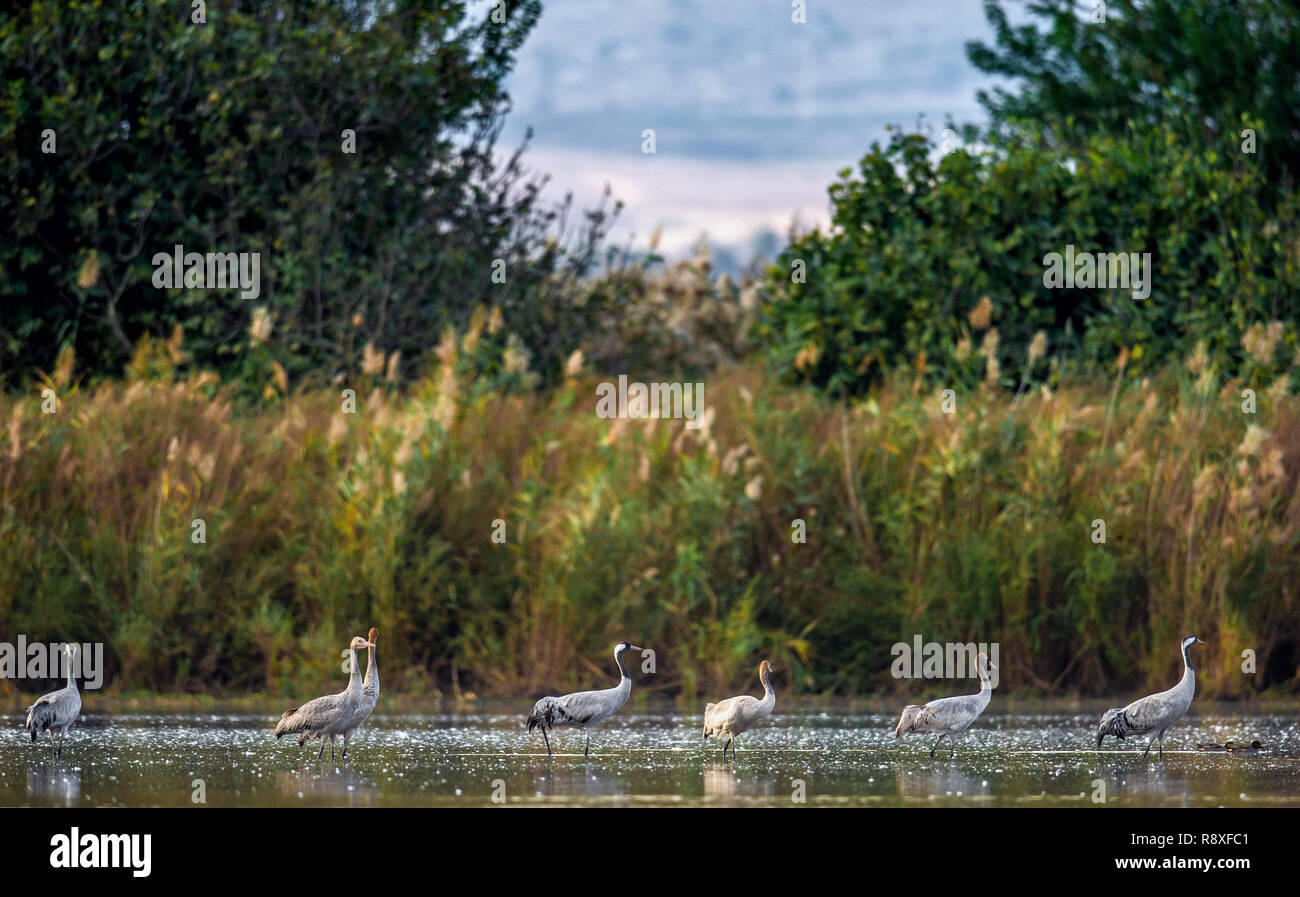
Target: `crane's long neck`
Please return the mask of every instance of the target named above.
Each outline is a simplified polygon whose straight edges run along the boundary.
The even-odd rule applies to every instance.
[[[621,698],[622,702],[625,702],[630,694],[631,684],[631,679],[623,657],[624,650],[619,650],[615,652],[616,662],[619,668],[621,678],[619,684],[613,689]]]
[[[981,707],[986,707],[990,701],[993,690],[990,677],[986,668],[977,666],[977,672],[981,681],[981,689],[977,696],[979,700]]]
[[[70,652],[66,655],[67,659],[67,686],[75,690],[77,687],[75,675],[75,652]]]
[[[372,644],[368,651],[368,660],[365,681],[369,683],[377,682],[377,670],[376,657],[377,647]]]
[[[348,686],[348,691],[358,693],[361,691],[362,683],[359,673],[359,666],[356,648],[350,648],[350,676]]]
[[[764,689],[764,696],[759,706],[766,712],[770,712],[774,706],[775,700],[775,692],[770,681],[770,670],[763,669],[761,675],[761,679]]]
[[[1180,680],[1179,687],[1184,688],[1191,688],[1194,692],[1195,684],[1195,672],[1190,662],[1190,644],[1182,649],[1185,670],[1182,679]]]

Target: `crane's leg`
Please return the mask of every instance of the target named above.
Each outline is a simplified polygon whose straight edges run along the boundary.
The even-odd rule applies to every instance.
[[[331,759],[333,763],[335,760],[335,735],[330,735]]]
[[[342,758],[346,759],[347,754],[347,750],[349,735],[345,732],[343,735],[343,745]]]
[[[325,741],[323,737],[319,740],[321,740],[321,745],[320,750],[318,754],[318,761],[323,760],[323,752],[325,745]]]
[[[933,759],[936,751],[939,744],[942,740],[945,734],[940,734],[932,748],[930,752],[930,758]]]
[[[55,744],[55,735],[53,727],[48,729],[51,738],[51,742],[52,760],[56,759],[57,756]]]
[[[1150,748],[1155,741],[1155,736],[1153,735],[1148,744],[1142,756],[1144,759],[1148,757]]]
[[[1165,735],[1167,730],[1162,730],[1159,734],[1159,747],[1158,760],[1163,761],[1163,742],[1165,739]]]
[[[951,749],[950,754],[950,760],[955,758],[955,738],[951,736],[949,737]]]
[[[589,757],[589,729],[586,727],[584,727],[585,738],[584,747],[584,757]]]
[[[540,728],[543,733],[546,746],[548,754],[548,758],[552,756],[552,752],[549,743],[549,738],[546,731],[544,726]]]

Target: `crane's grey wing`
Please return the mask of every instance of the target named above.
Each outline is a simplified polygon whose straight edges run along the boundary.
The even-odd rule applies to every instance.
[[[286,711],[277,725],[275,733],[277,739],[285,734],[313,732],[325,727],[335,720],[340,711],[344,695],[338,694],[316,698],[291,711]]]
[[[34,701],[32,705],[28,706],[26,710],[29,714],[38,707],[52,703],[55,693],[51,693],[40,697]]]
[[[43,732],[53,724],[55,715],[55,709],[52,699],[53,695],[43,695],[27,708],[27,715],[24,728],[31,734],[31,739],[35,741],[38,734]]]
[[[716,703],[706,704],[704,723],[706,727],[717,730],[722,728],[726,723],[732,710],[733,699],[725,699]]]
[[[609,696],[604,691],[589,691],[571,694],[560,699],[560,703],[563,713],[575,723],[584,725],[601,716],[612,702]]]
[[[729,727],[741,722],[751,722],[757,717],[759,701],[751,696],[744,695],[727,699],[714,706],[714,718],[718,720],[722,727]]]
[[[56,705],[70,697],[74,693],[74,689],[65,686],[65,687],[43,695],[36,700],[27,710],[29,711],[38,706],[47,704]]]
[[[581,692],[558,697],[547,697],[538,701],[528,721],[529,732],[537,725],[544,725],[547,729],[554,726],[595,724],[608,717],[621,706],[627,696],[621,696],[618,688]]]
[[[37,733],[45,731],[48,727],[67,725],[74,721],[80,712],[81,704],[79,692],[69,687],[43,695],[27,708],[25,727],[32,735],[34,741]]]
[[[964,696],[942,698],[931,702],[926,705],[936,723],[941,727],[949,727],[967,714],[971,708],[967,708],[967,701]]]
[[[1135,700],[1124,709],[1124,714],[1135,731],[1144,732],[1170,725],[1183,715],[1190,705],[1190,694],[1184,695],[1176,688]]]
[[[544,730],[558,726],[583,724],[586,720],[578,718],[569,704],[569,700],[575,696],[571,695],[562,697],[550,696],[539,699],[535,705],[527,720],[527,728],[529,732],[540,725]]]
[[[960,730],[969,725],[981,715],[983,708],[979,695],[963,695],[935,700],[925,705],[931,715],[932,728]]]
[[[903,710],[894,733],[896,738],[904,734],[930,732],[938,724],[930,705],[908,705]]]

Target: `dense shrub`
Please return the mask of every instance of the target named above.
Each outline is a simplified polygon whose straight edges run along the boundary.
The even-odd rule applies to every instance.
[[[1154,128],[1173,117],[1196,124],[1185,138],[1196,147],[1220,146],[1225,138],[1241,139],[1242,115],[1251,118],[1258,144],[1257,164],[1264,173],[1259,192],[1260,203],[1270,209],[1300,183],[1300,8],[1291,0],[1097,0],[1029,0],[1009,15],[1003,2],[985,0],[985,12],[993,32],[993,42],[971,41],[966,48],[972,64],[999,80],[978,95],[991,118],[991,140],[1014,144],[1027,125],[1046,136],[1063,156],[1081,155],[1091,137]]]
[[[627,255],[590,282],[588,289],[601,310],[590,338],[583,343],[587,360],[598,373],[633,373],[647,379],[667,379],[679,375],[697,375],[733,365],[748,356],[752,348],[750,338],[758,303],[758,278],[745,275],[738,284],[730,276],[716,274],[710,247],[702,241],[693,257],[666,266],[658,256],[639,257]]]
[[[1091,137],[1079,157],[1064,158],[1042,139],[1026,135],[1019,145],[1001,150],[958,150],[940,158],[920,135],[895,133],[885,147],[875,145],[854,172],[846,170],[831,188],[832,225],[796,238],[769,273],[767,300],[756,334],[783,373],[840,394],[858,394],[898,366],[912,367],[949,385],[987,380],[1008,384],[1058,378],[1064,366],[1127,356],[1132,374],[1172,354],[1190,355],[1201,342],[1210,355],[1248,373],[1259,367],[1265,380],[1291,362],[1300,310],[1300,242],[1296,238],[1296,203],[1290,198],[1270,214],[1258,201],[1265,175],[1233,136],[1203,149],[1171,125]],[[1136,299],[1130,289],[1049,289],[1043,284],[1047,255],[1075,251],[1151,253],[1150,296]],[[1273,321],[1286,322],[1266,357],[1256,357],[1240,342],[1241,333]]]
[[[357,382],[357,413],[344,413],[336,390],[301,390],[255,414],[237,414],[213,375],[177,376],[158,361],[127,382],[77,389],[69,357],[52,380],[62,399],[57,414],[42,414],[38,396],[0,396],[0,638],[104,640],[111,689],[303,691],[337,675],[337,655],[349,636],[380,626],[387,690],[410,692],[437,689],[516,695],[589,683],[588,667],[622,637],[656,649],[659,671],[646,689],[714,693],[743,679],[763,655],[788,672],[793,691],[852,694],[900,687],[888,672],[895,641],[999,641],[1004,687],[1045,693],[1112,692],[1167,685],[1178,670],[1177,638],[1191,630],[1211,643],[1197,687],[1222,697],[1298,687],[1297,546],[1300,541],[1300,408],[1282,378],[1258,396],[1258,414],[1241,413],[1240,386],[1195,357],[1148,380],[1034,390],[1013,405],[1000,389],[975,389],[944,415],[935,394],[896,380],[851,409],[773,380],[752,364],[709,376],[702,427],[686,431],[679,421],[600,420],[593,412],[596,379],[573,358],[565,382],[545,392],[522,388],[518,363],[497,359],[482,314],[474,328],[439,345],[437,371],[400,395],[379,375]],[[1243,676],[1240,653],[1255,650],[1259,675]],[[193,542],[194,519],[205,520],[207,542]],[[1106,543],[1093,543],[1096,518],[1107,523]],[[504,521],[506,542],[493,542],[494,520]],[[795,519],[806,523],[806,542],[793,539]]]
[[[190,3],[132,0],[112,3],[39,2],[0,15],[0,297],[0,372],[17,379],[52,367],[61,347],[72,347],[85,374],[117,376],[146,334],[165,340],[182,331],[189,366],[242,377],[250,323],[259,320],[261,364],[278,363],[291,381],[357,374],[367,351],[393,357],[400,377],[420,372],[446,326],[464,327],[474,306],[499,307],[535,369],[554,377],[593,313],[573,284],[592,266],[609,219],[604,206],[585,214],[544,205],[518,154],[501,159],[495,142],[508,101],[501,84],[541,8],[536,0],[477,7],[462,1],[281,3],[253,0],[207,5],[207,23],[192,23]],[[261,295],[243,298],[236,289],[155,289],[153,257],[179,244],[188,252],[260,252]],[[344,130],[355,131],[355,152],[345,152]],[[49,130],[58,151],[46,153]]]

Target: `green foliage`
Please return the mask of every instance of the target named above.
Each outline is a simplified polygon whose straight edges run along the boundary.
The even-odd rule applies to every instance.
[[[965,129],[970,148],[937,159],[922,137],[896,133],[884,148],[875,145],[855,171],[846,170],[831,189],[832,227],[797,238],[769,275],[769,300],[756,334],[784,376],[817,384],[834,395],[860,394],[885,373],[906,365],[952,386],[984,380],[1010,385],[1057,380],[1070,363],[1091,371],[1093,363],[1121,357],[1133,376],[1169,354],[1190,354],[1199,343],[1216,362],[1256,380],[1269,379],[1295,349],[1300,312],[1297,178],[1300,162],[1300,17],[1294,4],[1271,0],[1122,0],[1105,4],[1106,22],[1091,21],[1095,7],[1064,0],[1033,0],[1022,22],[1015,25],[1000,2],[985,2],[995,40],[967,45],[973,64],[1008,81],[979,95],[992,118],[986,133]],[[1080,252],[1151,252],[1153,285],[1146,298],[1121,289],[1046,289],[1043,279],[1046,256],[1072,245]],[[1265,358],[1235,340],[1252,325],[1286,327]],[[791,272],[796,263],[806,266],[806,283]]]
[[[993,46],[973,40],[966,49],[972,64],[1011,83],[978,94],[991,116],[994,141],[1014,144],[1027,124],[1048,136],[1063,156],[1081,155],[1090,138],[1152,128],[1173,119],[1196,123],[1187,139],[1195,146],[1212,147],[1240,141],[1245,127],[1255,128],[1259,151],[1253,162],[1263,170],[1258,195],[1267,208],[1289,194],[1300,181],[1300,10],[1292,0],[1110,0],[1103,4],[1095,0],[1031,0],[1014,26],[1001,1],[985,0],[985,13],[994,32]],[[1105,22],[1093,21],[1098,7],[1105,8]]]
[[[1290,199],[1270,215],[1258,202],[1264,174],[1228,137],[1206,150],[1173,127],[1161,125],[1116,135],[1092,136],[1076,158],[1065,159],[1042,138],[1026,134],[1017,145],[998,151],[955,151],[938,160],[920,135],[895,133],[884,148],[875,144],[854,173],[846,169],[830,191],[834,208],[831,226],[794,239],[768,275],[768,297],[756,333],[782,373],[837,394],[860,394],[889,371],[908,365],[951,386],[989,380],[1013,386],[1023,380],[1056,382],[1067,364],[1132,357],[1131,373],[1170,354],[1190,354],[1198,342],[1236,368],[1256,365],[1271,376],[1291,360],[1282,352],[1254,360],[1237,339],[1253,324],[1277,320],[1289,323],[1274,348],[1294,351],[1300,302],[1300,245],[1295,241],[1296,203]],[[1070,246],[1089,252],[1151,253],[1151,295],[1137,299],[1129,289],[1047,288],[1044,283],[1047,255]],[[1045,339],[1033,353],[1029,348],[1040,331]]]
[[[505,22],[461,0],[429,0],[395,4],[359,2],[208,4],[207,24],[191,23],[188,4],[135,0],[128,2],[39,2],[0,14],[0,227],[0,370],[48,369],[62,346],[74,347],[85,374],[117,375],[146,333],[165,338],[181,327],[189,355],[180,364],[243,376],[254,309],[265,307],[270,327],[259,371],[275,360],[293,380],[356,375],[367,347],[396,361],[399,376],[419,372],[446,326],[465,326],[475,305],[499,307],[536,370],[554,375],[595,312],[576,299],[574,281],[591,267],[609,218],[603,207],[570,221],[571,209],[544,207],[518,153],[499,162],[495,142],[508,101],[501,84],[541,8],[536,0],[504,3]],[[261,295],[243,299],[236,289],[155,289],[153,257],[179,244],[188,252],[260,252]],[[41,152],[46,129],[54,131],[57,153]],[[344,130],[355,131],[355,153],[344,152]],[[493,282],[495,260],[504,263],[505,282]]]
[[[338,653],[351,636],[379,626],[386,690],[516,695],[589,686],[613,642],[626,638],[658,652],[658,673],[644,687],[689,695],[729,693],[766,656],[797,694],[918,689],[889,675],[893,642],[999,641],[1007,690],[1099,693],[1166,684],[1177,669],[1176,638],[1193,630],[1213,645],[1197,685],[1208,694],[1234,696],[1297,688],[1296,544],[1300,543],[1300,407],[1279,379],[1248,416],[1240,412],[1240,382],[1224,382],[1212,367],[1168,368],[1151,380],[1037,390],[1010,404],[1001,390],[973,390],[950,415],[902,378],[850,408],[778,383],[753,364],[709,376],[707,417],[692,431],[675,421],[600,420],[593,413],[596,379],[574,363],[564,384],[540,391],[506,383],[486,324],[440,345],[438,369],[400,395],[381,385],[359,389],[356,414],[344,413],[336,390],[301,390],[255,411],[234,414],[227,386],[142,363],[133,381],[77,389],[67,359],[51,382],[61,398],[58,414],[43,414],[33,396],[0,396],[0,639],[105,641],[109,688],[229,693],[253,690],[300,693],[338,678]],[[1239,670],[1241,648],[1257,651],[1260,675],[1245,678]],[[1093,519],[1107,521],[1107,544],[1092,542]],[[194,519],[205,520],[207,542],[193,542]],[[496,519],[505,522],[505,542],[493,541]]]

